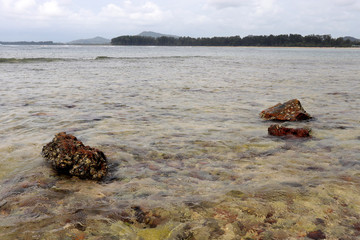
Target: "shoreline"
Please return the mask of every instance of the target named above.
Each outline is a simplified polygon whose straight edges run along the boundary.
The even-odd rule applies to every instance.
[[[161,45],[163,46],[155,45],[123,45],[101,44],[60,44],[42,45],[34,44],[36,45],[26,44],[27,45],[21,44],[16,44],[12,45],[10,44],[6,44],[4,45],[0,44],[0,48],[2,46],[10,46],[14,47],[21,46],[38,46],[45,47],[58,46],[69,47],[73,46],[80,47],[130,47],[149,47],[153,48],[157,47],[162,48],[160,47],[177,48],[257,48],[261,48],[272,49],[270,48],[279,49],[354,49],[359,50],[360,46],[354,47],[310,47],[288,46],[173,46]]]

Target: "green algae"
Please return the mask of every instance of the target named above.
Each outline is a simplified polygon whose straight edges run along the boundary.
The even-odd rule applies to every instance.
[[[162,225],[158,226],[155,228],[150,228],[139,230],[137,233],[137,235],[139,239],[150,240],[162,240],[169,239],[170,236],[172,232],[173,227],[174,228],[172,224],[165,224],[167,225]]]
[[[232,190],[224,194],[222,198],[215,201],[200,202],[196,204],[190,203],[185,206],[170,206],[159,208],[150,208],[144,211],[149,217],[161,216],[162,222],[154,227],[150,227],[142,223],[123,222],[125,220],[111,221],[96,215],[88,216],[85,225],[86,239],[97,239],[105,236],[109,239],[173,239],[181,233],[188,237],[192,236],[196,239],[208,239],[212,236],[218,236],[214,239],[226,239],[236,235],[244,239],[284,239],[304,236],[309,232],[321,229],[328,236],[340,237],[348,231],[348,227],[357,224],[357,217],[359,212],[356,206],[358,202],[352,189],[348,189],[335,185],[328,185],[327,188],[318,188],[304,195],[294,192],[284,198],[275,199],[273,195],[250,195],[237,190]],[[76,227],[76,221],[65,224],[66,228],[60,228],[58,232],[53,232],[49,235],[45,233],[40,239],[46,239],[46,236],[50,236],[54,239],[65,239],[76,236],[81,236]],[[64,195],[62,213],[67,208],[71,209],[81,203],[81,194],[89,195],[85,192],[71,193],[72,192],[55,191],[56,194]],[[50,222],[49,229],[61,226],[62,222],[51,221],[44,219],[42,223],[37,221],[31,227],[35,232],[38,227],[43,227]],[[20,216],[27,212],[16,208],[16,202],[12,201],[10,206],[14,214]],[[33,199],[29,194],[27,201],[25,196],[19,205],[25,206],[31,210],[31,205],[24,203]],[[56,187],[63,189],[70,186],[64,182]],[[76,194],[79,200],[72,204],[67,201],[75,201],[71,194]],[[66,219],[72,215],[63,214]],[[41,202],[46,205],[46,200]],[[133,219],[127,217],[127,221]],[[325,219],[320,221],[316,219]]]
[[[225,194],[228,196],[236,198],[243,198],[245,195],[246,194],[242,192],[237,190],[232,190],[227,193]]]
[[[163,225],[160,225],[154,228],[139,228],[135,227],[130,224],[122,222],[123,221],[119,221],[114,223],[110,225],[110,227],[112,234],[119,237],[120,239],[153,240],[161,240],[170,239],[169,237],[172,235],[177,228],[175,224],[173,223],[167,223]]]
[[[111,224],[110,229],[113,234],[123,239],[135,239],[137,235],[135,229],[129,224],[127,224],[121,221],[114,222],[116,223]]]

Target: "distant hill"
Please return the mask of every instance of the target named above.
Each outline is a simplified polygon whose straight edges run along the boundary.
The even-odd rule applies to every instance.
[[[110,39],[108,39],[97,36],[97,37],[92,38],[88,39],[81,39],[72,41],[67,43],[67,44],[80,45],[95,45],[106,44],[110,44]]]
[[[37,42],[31,41],[25,41],[9,42],[1,42],[0,40],[0,45],[56,45],[60,43],[55,43],[52,41],[41,41]]]
[[[144,31],[142,32],[136,36],[151,37],[155,38],[164,37],[162,36],[168,37],[179,38],[179,36],[166,34],[158,33],[150,31]]]
[[[346,42],[346,40],[350,40],[352,42],[360,42],[360,39],[355,38],[350,36],[346,36],[343,38]]]

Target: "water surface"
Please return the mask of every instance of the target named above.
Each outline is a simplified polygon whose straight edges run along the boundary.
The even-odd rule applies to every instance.
[[[0,239],[158,239],[303,239],[309,232],[320,230],[330,239],[354,239],[360,235],[360,128],[360,90],[359,77],[360,49],[274,48],[139,47],[103,46],[97,47],[75,46],[0,46]],[[45,164],[40,154],[42,147],[61,131],[75,135],[87,145],[96,147],[105,152],[112,167],[111,177],[102,182],[85,181],[57,175]],[[291,127],[307,127],[312,129],[312,138],[304,140],[269,137],[266,130],[272,123],[259,118],[260,110],[294,98],[299,99],[304,107],[314,118],[310,121],[284,124]]]

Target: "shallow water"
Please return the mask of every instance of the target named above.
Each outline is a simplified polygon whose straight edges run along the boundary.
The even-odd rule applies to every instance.
[[[303,239],[309,232],[320,230],[330,239],[354,239],[360,236],[360,128],[360,90],[359,77],[360,53],[358,49],[155,47],[116,47],[110,46],[92,47],[70,46],[0,46],[0,239],[144,239]],[[45,165],[40,153],[42,147],[61,131],[73,134],[86,144],[101,149],[107,155],[112,167],[111,177],[102,182],[82,181],[64,176],[58,176]],[[304,140],[276,138],[267,135],[267,128],[272,124],[259,118],[260,110],[294,98],[299,99],[304,107],[314,118],[309,121],[284,124],[293,127],[308,127],[312,129],[312,138]]]

